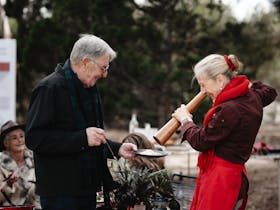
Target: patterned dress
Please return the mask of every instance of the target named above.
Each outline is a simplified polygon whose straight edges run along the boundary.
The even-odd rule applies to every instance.
[[[25,165],[18,167],[16,161],[12,159],[8,151],[3,151],[0,155],[0,191],[1,189],[0,196],[0,206],[10,206],[8,199],[10,200],[12,204],[17,205],[33,205],[36,209],[40,209],[39,196],[35,194],[35,173],[34,168],[33,155],[30,150],[25,150],[24,153]],[[16,170],[19,177],[17,181],[10,187],[5,180],[8,176]]]

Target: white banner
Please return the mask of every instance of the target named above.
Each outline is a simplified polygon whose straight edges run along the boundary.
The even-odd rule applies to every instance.
[[[0,126],[4,123],[9,120],[16,120],[16,40],[14,39],[0,39]]]

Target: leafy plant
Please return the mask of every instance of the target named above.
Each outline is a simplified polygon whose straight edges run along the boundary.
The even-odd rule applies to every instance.
[[[135,204],[143,202],[146,206],[148,210],[150,205],[150,200],[156,198],[172,198],[174,197],[173,193],[173,189],[171,180],[167,170],[163,169],[158,171],[153,171],[147,168],[134,168],[122,167],[118,174],[119,176],[118,178],[119,186],[114,192],[118,209],[125,209],[129,206],[134,206]]]

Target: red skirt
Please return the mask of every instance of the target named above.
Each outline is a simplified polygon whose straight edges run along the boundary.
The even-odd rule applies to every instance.
[[[205,167],[205,170],[200,170],[190,210],[233,210],[238,199],[239,192],[241,187],[242,177],[243,172],[247,179],[247,173],[244,164],[235,164],[225,160],[216,156],[213,156],[213,160],[210,161],[211,164]],[[245,210],[247,200],[247,196],[242,199],[244,200],[239,210]],[[248,188],[246,194],[247,195]]]

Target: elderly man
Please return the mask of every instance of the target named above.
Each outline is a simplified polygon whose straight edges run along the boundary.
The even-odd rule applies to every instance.
[[[133,150],[137,149],[135,145],[128,143],[121,144],[106,139],[105,131],[103,129],[103,120],[100,97],[96,85],[97,80],[108,76],[109,63],[116,57],[116,52],[103,40],[93,35],[83,35],[74,45],[69,59],[63,64],[58,64],[54,72],[40,81],[33,91],[26,123],[26,143],[29,148],[34,151],[34,155],[37,185],[37,190],[41,197],[41,205],[44,210],[91,210],[95,209],[96,203],[96,192],[102,188],[107,188],[111,186],[113,181],[107,166],[107,158],[114,156],[121,156],[125,158],[130,158],[134,157]]]

